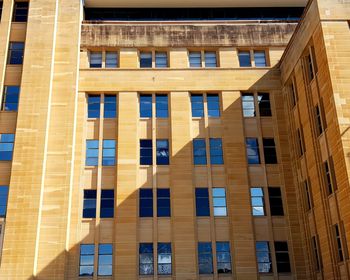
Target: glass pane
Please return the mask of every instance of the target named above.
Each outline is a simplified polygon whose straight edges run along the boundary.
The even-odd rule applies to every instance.
[[[117,68],[118,66],[118,53],[114,52],[106,52],[106,68]]]
[[[141,52],[140,55],[140,68],[152,68],[152,52]]]
[[[254,51],[254,55],[255,65],[257,67],[265,67],[267,66],[266,62],[266,58],[265,51]]]
[[[238,53],[239,59],[240,67],[251,67],[251,63],[250,52],[248,51],[241,51]]]
[[[195,67],[197,68],[201,67],[201,52],[191,52],[190,51],[189,56],[190,67]]]

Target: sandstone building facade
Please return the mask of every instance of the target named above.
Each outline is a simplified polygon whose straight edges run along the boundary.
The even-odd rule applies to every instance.
[[[350,104],[350,3],[346,0],[288,0],[281,1],[235,0],[142,1],[129,0],[0,0],[0,89],[1,99],[0,124],[0,279],[146,279],[184,280],[253,279],[350,279],[349,243],[350,239]]]

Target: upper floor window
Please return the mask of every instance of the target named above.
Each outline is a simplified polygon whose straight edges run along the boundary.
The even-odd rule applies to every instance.
[[[95,190],[84,190],[83,213],[83,218],[96,218],[96,207],[97,191]]]
[[[240,67],[250,67],[252,66],[251,61],[251,56],[250,51],[239,51],[238,53],[239,63]]]
[[[102,52],[90,52],[90,68],[102,68]]]
[[[258,97],[259,111],[261,117],[267,117],[272,116],[271,106],[270,101],[270,97],[269,93],[258,93]]]
[[[244,93],[243,95],[242,93],[242,98],[243,116],[246,117],[255,117],[256,115],[255,107],[254,94],[250,93]]]
[[[114,216],[114,190],[102,190],[101,193],[101,203],[100,218],[113,218]]]
[[[158,275],[171,275],[172,273],[172,254],[171,243],[158,243],[157,250],[158,248]]]
[[[266,53],[265,51],[254,51],[254,56],[255,66],[258,67],[265,67],[267,66]]]
[[[95,250],[95,246],[92,244],[81,244],[80,247],[80,255],[79,276],[93,276],[94,274],[94,262]]]
[[[97,140],[86,140],[86,166],[97,166],[98,164],[98,157],[99,141]]]
[[[99,118],[100,116],[100,107],[101,97],[98,95],[88,95],[88,118]]]
[[[256,138],[246,138],[246,150],[248,162],[248,164],[260,164],[260,157],[258,139]]]
[[[271,273],[272,271],[272,263],[270,249],[269,242],[265,241],[257,241],[256,244],[256,253],[257,257],[258,269],[259,273]]]
[[[168,66],[168,56],[167,52],[162,52],[156,51],[155,54],[155,67],[158,68],[167,68]]]
[[[337,250],[338,263],[339,262],[343,262],[344,260],[344,252],[342,244],[342,240],[340,232],[340,228],[338,224],[334,224],[336,225],[333,225],[333,233]]]
[[[326,124],[324,110],[322,99],[321,99],[319,103],[315,107],[315,114],[316,128],[317,134],[318,136],[322,134],[325,130],[326,128]]]
[[[191,101],[192,117],[204,117],[204,107],[203,94],[191,94]]]
[[[159,118],[168,118],[168,95],[162,94],[157,94],[156,97],[156,117]]]
[[[3,5],[3,1],[0,1],[0,20],[1,22],[2,15]]]
[[[205,63],[205,67],[209,68],[213,68],[217,67],[217,53],[214,51],[205,51],[204,53]]]
[[[113,248],[112,244],[99,244],[98,251],[98,275],[101,276],[112,276],[113,266]]]
[[[27,22],[28,15],[28,11],[29,3],[27,2],[15,2],[14,6],[13,19],[14,22]]]
[[[143,118],[151,118],[152,116],[152,95],[150,94],[144,94],[140,95],[140,117]]]
[[[198,242],[198,258],[199,274],[213,274],[213,263],[212,246],[211,242]]]
[[[157,216],[160,217],[170,217],[171,215],[171,208],[170,193],[170,189],[159,189],[161,188],[157,189]]]
[[[265,216],[265,212],[264,193],[263,188],[259,187],[260,188],[255,187],[250,189],[251,198],[252,210],[253,216]]]
[[[218,138],[210,138],[209,145],[210,143],[210,163],[213,165],[219,165],[224,163],[223,156],[222,139]]]
[[[216,250],[217,266],[217,270],[218,274],[224,274],[231,273],[232,269],[231,263],[230,244],[229,242],[216,242]]]
[[[140,52],[140,68],[152,68],[152,52]]]
[[[115,118],[116,116],[117,105],[116,102],[116,95],[105,95],[104,98],[104,118]]]
[[[315,268],[316,271],[320,271],[321,267],[321,261],[319,251],[319,241],[318,236],[313,236],[311,240],[312,244],[312,248],[314,260]]]
[[[151,189],[140,189],[139,194],[139,217],[153,217],[153,190]]]
[[[296,135],[297,139],[297,148],[298,156],[300,157],[304,154],[305,150],[305,144],[303,135],[302,130],[303,129],[297,129]]]
[[[6,217],[7,208],[8,198],[9,187],[7,186],[0,186],[0,217]]]
[[[21,65],[23,64],[24,50],[24,43],[22,42],[10,42],[9,47],[8,59],[7,63],[13,65]]]
[[[291,272],[291,268],[290,263],[288,248],[288,244],[287,242],[277,241],[275,243],[274,241],[275,248],[275,252],[277,268],[277,272],[280,273],[287,273]]]
[[[157,161],[156,159],[157,165],[169,165],[169,145],[168,140],[156,140],[156,155]]]
[[[328,161],[327,159],[323,164],[324,180],[325,180],[327,193],[329,195],[334,193],[337,187],[335,179],[335,174],[333,164],[333,160],[331,156]]]
[[[284,216],[283,202],[282,198],[281,189],[277,187],[270,187],[268,188],[269,200],[270,208],[270,212],[272,216]]]
[[[277,164],[277,155],[276,151],[275,142],[273,138],[263,138],[263,145],[265,161],[266,164]]]
[[[20,87],[18,86],[5,86],[4,89],[3,99],[2,108],[3,111],[17,111],[18,109],[19,97],[20,91]]]
[[[0,134],[0,161],[10,161],[12,160],[14,145],[15,134]]]
[[[208,94],[207,97],[208,115],[208,117],[220,117],[220,99],[218,94]]]
[[[210,216],[209,197],[208,189],[206,188],[197,188],[195,189],[196,203],[196,213],[197,217],[206,216]]]
[[[290,85],[291,107],[294,108],[297,102],[298,98],[296,85],[295,78],[293,77],[291,82]]]
[[[190,67],[194,68],[198,68],[202,67],[201,54],[201,52],[199,51],[190,51],[189,54],[189,63]]]
[[[213,204],[214,212],[214,216],[227,216],[226,194],[226,192],[225,188],[213,188],[212,190]]]
[[[140,243],[139,246],[139,274],[142,275],[153,275],[154,273],[154,262],[153,243]]]
[[[105,65],[106,68],[117,68],[118,66],[118,54],[117,52],[107,51],[105,54],[106,58]]]
[[[206,147],[205,139],[193,139],[193,149],[194,165],[205,165],[207,164]]]
[[[140,140],[140,165],[152,165],[153,163],[152,143],[152,140],[144,139],[142,140]]]
[[[311,55],[311,53],[309,53],[305,58],[306,68],[308,79],[310,82],[314,79],[315,75],[315,73],[313,63],[313,59]]]
[[[305,180],[303,183],[303,187],[305,199],[305,207],[307,211],[311,209],[313,204],[311,193],[310,191],[309,180]]]
[[[102,161],[102,165],[105,166],[114,166],[116,162],[116,141],[114,140],[103,140],[103,144]]]

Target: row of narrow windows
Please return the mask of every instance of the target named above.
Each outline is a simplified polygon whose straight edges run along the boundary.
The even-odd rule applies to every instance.
[[[207,154],[207,144],[205,139],[197,138],[192,140],[193,154],[193,165],[208,165]],[[209,159],[211,165],[220,165],[224,164],[224,159],[222,139],[220,138],[209,138]],[[104,139],[102,145],[102,166],[112,166],[116,165],[116,140],[108,140]],[[156,150],[156,165],[170,165],[169,146],[169,139],[157,139],[155,144]],[[248,164],[262,164],[258,138],[246,138],[246,148]],[[140,155],[139,165],[153,165],[153,143],[151,139],[142,139],[139,141]],[[262,144],[265,164],[277,164],[278,162],[275,141],[273,138],[262,138]],[[86,140],[86,166],[99,166],[99,140]]]
[[[213,68],[220,67],[217,51],[208,50],[198,51],[194,51],[188,50],[188,66],[191,68]],[[138,61],[139,59],[139,68],[167,68],[171,66],[171,62],[169,58],[169,52],[165,51],[139,51]],[[115,51],[89,51],[89,64],[90,68],[116,68],[120,67],[119,58],[119,52]],[[239,67],[268,67],[269,65],[267,53],[267,50],[239,50],[238,55]]]
[[[139,217],[167,217],[171,217],[171,208],[170,189],[166,188],[158,188],[154,194],[153,189],[143,188],[139,190]],[[211,193],[212,203],[210,208],[209,188],[195,188],[195,195],[196,217],[207,217],[211,216],[211,208],[212,206],[212,214],[216,217],[224,217],[228,215],[227,207],[226,188],[212,188]],[[252,216],[266,216],[265,195],[264,188],[260,187],[252,187],[250,190],[251,198]],[[283,201],[280,187],[268,187],[268,198],[271,216],[284,216]],[[114,190],[105,189],[101,191],[100,218],[114,218],[114,201],[115,197]],[[82,215],[83,218],[96,218],[97,210],[97,190],[84,190],[83,212]],[[157,203],[156,212],[154,214],[153,200],[154,195]]]
[[[139,275],[155,275],[155,264],[157,267],[157,275],[171,275],[173,268],[173,255],[171,243],[157,243],[155,252],[153,243],[139,243]],[[79,276],[93,276],[95,272],[95,254],[98,254],[97,262],[97,275],[102,276],[112,276],[113,272],[113,244],[98,244],[98,247],[93,244],[80,244],[80,255]],[[276,266],[277,273],[291,273],[291,268],[287,241],[277,241],[273,242],[265,241],[256,241],[256,258],[259,273],[273,273],[273,266],[271,254],[271,244],[273,244],[275,254]],[[198,242],[197,247],[198,273],[210,275],[214,273],[213,256],[213,242]],[[216,262],[216,270],[218,274],[223,274],[232,273],[232,263],[230,242],[226,241],[215,242]]]

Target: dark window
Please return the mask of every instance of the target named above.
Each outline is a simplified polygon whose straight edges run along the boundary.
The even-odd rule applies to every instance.
[[[210,216],[209,200],[209,196],[208,189],[206,188],[197,188],[195,189],[196,201],[196,213],[197,217],[206,216]]]
[[[102,161],[102,165],[105,166],[114,166],[116,163],[116,141],[114,140],[103,140],[103,146]]]
[[[211,138],[210,141],[210,161],[212,165],[219,165],[224,163],[223,156],[222,139],[216,138]]]
[[[9,48],[8,59],[8,64],[15,65],[21,65],[23,64],[24,48],[24,43],[22,42],[10,42]]]
[[[337,255],[339,263],[344,261],[344,254],[342,245],[342,241],[340,233],[339,225],[337,224],[336,223],[333,227],[334,234],[336,246],[337,248]]]
[[[157,165],[169,165],[169,141],[167,140],[157,140]]]
[[[116,52],[106,52],[106,58],[105,67],[108,68],[117,68],[118,66],[118,53]]]
[[[252,212],[253,216],[265,216],[265,212],[264,193],[263,188],[257,188],[255,187],[250,189],[251,199],[252,208]]]
[[[229,242],[216,242],[216,248],[217,266],[217,270],[219,274],[222,274],[231,273],[232,269],[231,265],[231,261],[230,246]]]
[[[99,118],[100,116],[100,107],[101,97],[98,95],[88,95],[88,118]]]
[[[156,117],[159,118],[168,118],[168,95],[164,95],[157,94],[156,97]]]
[[[0,21],[2,17],[3,4],[3,1],[0,1]]]
[[[97,166],[98,164],[98,157],[99,141],[97,140],[86,140],[86,166]]]
[[[318,238],[315,237],[317,236],[313,236],[311,242],[312,242],[312,246],[314,261],[316,271],[320,271],[321,265],[320,257],[318,247],[319,249],[318,242]]]
[[[9,187],[7,186],[0,186],[0,217],[6,217],[7,208],[8,196]]]
[[[157,189],[157,216],[160,217],[170,217],[171,215],[171,210],[170,193],[170,189]]]
[[[272,116],[271,106],[270,101],[270,97],[269,93],[258,93],[258,100],[260,116],[263,117],[267,117]]]
[[[171,243],[158,243],[158,275],[171,275],[172,273],[172,256]]]
[[[265,51],[254,51],[254,56],[255,66],[258,67],[265,67],[267,66],[266,53]]]
[[[151,118],[152,116],[152,95],[150,94],[142,94],[144,95],[140,95],[140,117],[143,118]]]
[[[19,97],[20,91],[20,87],[18,86],[5,86],[4,89],[3,99],[2,108],[3,111],[17,111],[18,109]]]
[[[197,68],[198,68],[202,67],[201,56],[201,52],[199,51],[193,51],[189,52],[189,61],[190,67]]]
[[[167,68],[168,66],[168,61],[167,52],[155,52],[155,67],[158,68]]]
[[[90,68],[102,68],[102,52],[90,52]]]
[[[225,188],[212,188],[213,205],[214,215],[215,216],[227,216],[226,194],[226,192]]]
[[[99,244],[98,261],[98,275],[101,276],[110,276],[112,275],[113,265],[113,248],[112,244]]]
[[[275,142],[273,138],[263,138],[263,143],[265,162],[267,164],[277,164],[277,156],[276,151]]]
[[[154,273],[154,262],[153,247],[153,243],[140,243],[139,246],[139,274],[142,275],[153,275]]]
[[[309,81],[312,81],[314,78],[314,71],[312,62],[312,58],[310,54],[306,56],[306,65],[308,77]]]
[[[287,273],[291,272],[290,262],[288,248],[288,243],[286,242],[276,241],[275,243],[274,241],[275,248],[275,252],[277,267],[277,272],[280,273]]]
[[[306,179],[303,183],[305,198],[305,206],[307,207],[305,207],[307,211],[311,209],[313,204],[312,202],[312,198],[309,185],[309,181],[307,180]]]
[[[297,141],[298,155],[301,156],[304,154],[305,150],[304,139],[300,129],[297,129]]]
[[[208,115],[210,117],[220,117],[220,99],[218,94],[208,94],[207,97]]]
[[[290,85],[290,88],[291,102],[292,107],[293,109],[296,104],[298,98],[297,97],[296,86],[293,80]]]
[[[140,140],[140,165],[151,165],[153,164],[152,145],[152,140]]]
[[[259,150],[258,139],[256,138],[246,138],[246,148],[247,152],[248,164],[260,164],[260,157]]]
[[[240,67],[250,67],[252,66],[251,61],[250,51],[239,51],[238,54],[239,61]]]
[[[257,241],[256,244],[256,253],[257,257],[258,269],[259,273],[270,273],[273,271],[272,268],[272,263],[271,259],[269,242],[265,241]]]
[[[277,187],[269,187],[268,189],[269,197],[270,211],[272,216],[284,216],[283,203],[281,191],[281,189]]]
[[[84,194],[83,211],[83,218],[96,218],[96,203],[97,191],[95,190],[84,190]]]
[[[152,52],[140,52],[140,68],[152,68]]]
[[[248,93],[244,93],[243,95],[242,93],[242,98],[243,116],[246,117],[255,117],[256,115],[254,99],[254,94]]]
[[[0,134],[0,161],[10,161],[12,160],[14,145],[14,141],[15,135],[13,134]]]
[[[198,260],[199,270],[199,274],[213,274],[213,263],[212,248],[212,244],[209,242],[198,242]]]
[[[113,218],[114,216],[114,190],[102,190],[101,193],[101,205],[100,218]]]
[[[315,114],[316,124],[317,134],[320,135],[324,132],[324,129],[322,119],[320,107],[321,106],[317,105],[315,107]]]
[[[116,102],[116,96],[114,95],[105,95],[104,100],[104,118],[115,118],[116,116],[117,105]]]
[[[328,195],[333,194],[336,188],[336,185],[335,185],[333,180],[334,176],[333,170],[330,165],[331,161],[331,158],[329,161],[325,161],[323,164],[324,173],[324,177],[326,185],[327,193]]]
[[[207,163],[206,150],[206,146],[205,139],[193,139],[193,151],[194,161],[194,165],[206,165]]]
[[[139,196],[140,194],[139,201],[140,199],[139,212],[139,216],[142,217],[153,217],[153,190],[151,189],[140,189]]]
[[[205,67],[209,68],[213,68],[217,67],[217,56],[216,52],[212,51],[205,51],[205,55],[204,53],[205,59]]]
[[[27,2],[15,2],[14,7],[13,21],[16,22],[27,22],[28,14],[28,7],[29,3]]]
[[[192,94],[191,97],[191,103],[192,113],[192,117],[204,117],[204,110],[203,99],[203,95],[201,94]]]
[[[92,244],[84,244],[80,245],[80,259],[79,272],[79,276],[93,276],[94,272],[94,262],[95,246]]]

